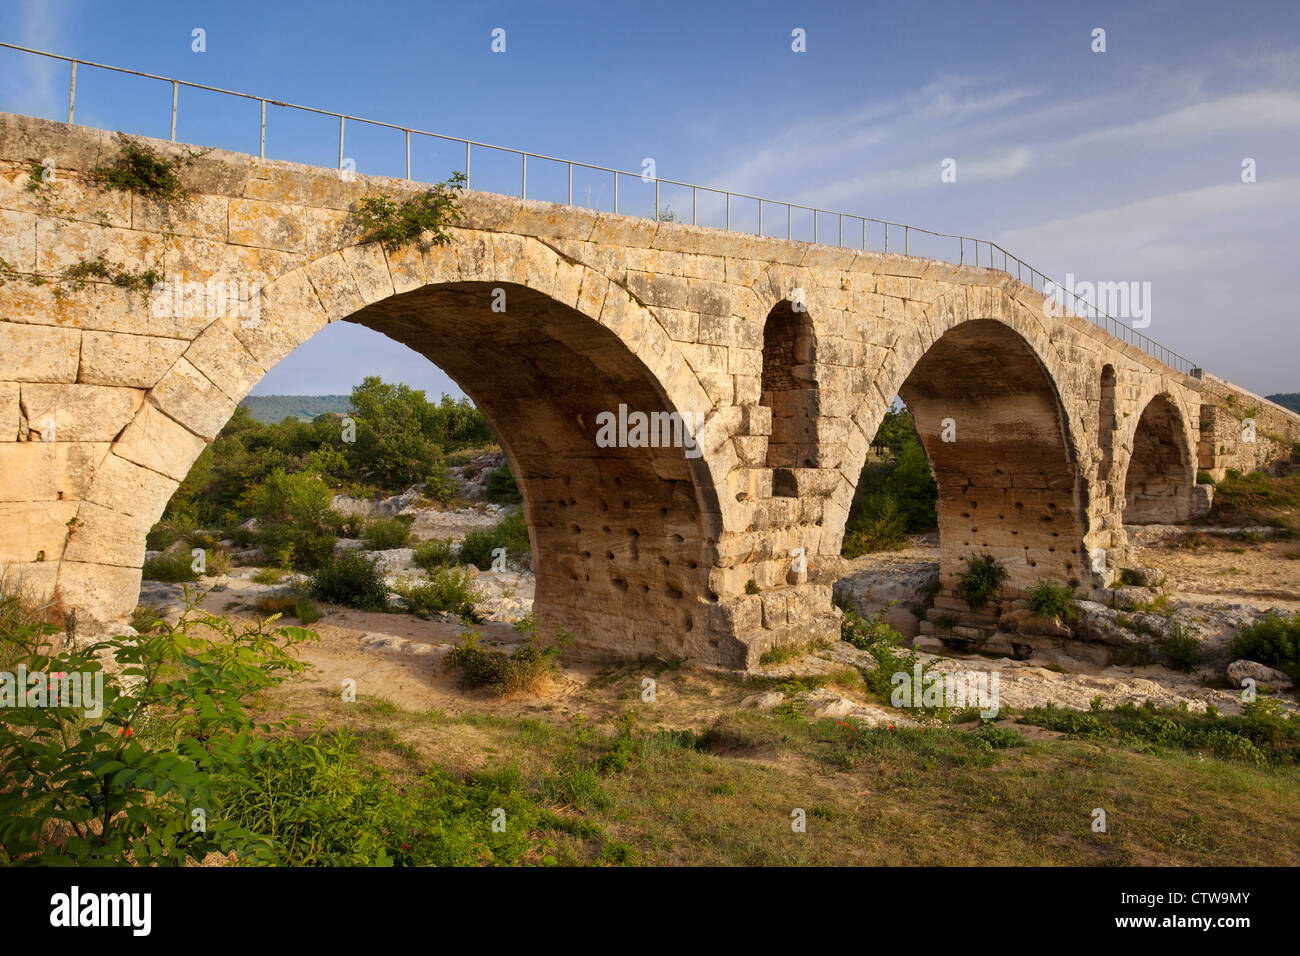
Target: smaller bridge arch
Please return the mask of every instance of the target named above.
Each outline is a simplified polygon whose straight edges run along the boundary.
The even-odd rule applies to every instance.
[[[1123,519],[1125,524],[1177,523],[1187,520],[1191,514],[1191,495],[1195,480],[1195,445],[1187,418],[1169,392],[1161,392],[1148,400],[1134,424],[1123,479],[1124,496]]]

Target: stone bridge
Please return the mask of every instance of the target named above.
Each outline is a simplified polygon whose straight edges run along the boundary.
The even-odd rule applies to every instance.
[[[969,556],[989,552],[1009,569],[1008,599],[1045,577],[1101,589],[1129,558],[1123,523],[1184,520],[1207,502],[1196,473],[1252,464],[1279,440],[1300,440],[1297,417],[1214,378],[1179,373],[1080,318],[1046,314],[1042,294],[1001,271],[740,234],[471,192],[451,244],[391,252],[360,240],[348,213],[364,195],[413,193],[419,186],[212,150],[182,169],[192,200],[176,205],[93,186],[87,174],[121,149],[115,133],[3,114],[0,147],[0,561],[86,618],[112,620],[130,613],[136,602],[147,533],[198,455],[267,370],[332,321],[358,322],[415,349],[446,371],[483,411],[500,437],[523,495],[534,554],[537,616],[574,629],[583,643],[620,654],[674,655],[730,667],[750,666],[766,648],[835,628],[831,596],[847,514],[871,439],[896,394],[910,407],[940,488],[941,602],[960,607],[953,590]],[[170,282],[259,283],[257,318],[234,309],[174,308],[174,302],[93,278],[78,290],[59,280],[68,268],[97,259],[135,275],[151,269]],[[600,415],[620,409],[699,422],[694,442],[597,442]],[[35,189],[32,162],[53,159],[54,179]],[[1258,420],[1259,446],[1238,442],[1247,411]],[[144,141],[164,155],[187,155],[169,142]]]

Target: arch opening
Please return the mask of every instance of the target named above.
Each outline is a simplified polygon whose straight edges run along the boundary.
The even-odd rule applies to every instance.
[[[1116,375],[1114,367],[1107,363],[1103,368],[1100,381],[1098,424],[1098,440],[1100,455],[1100,466],[1099,479],[1104,482],[1109,480],[1114,458],[1114,435],[1116,427],[1116,414],[1115,397]]]
[[[1082,558],[1086,522],[1083,484],[1062,404],[1051,376],[1025,340],[1009,326],[993,320],[972,320],[942,335],[916,364],[898,392],[911,411],[939,488],[937,511],[940,540],[940,586],[951,597],[972,556],[990,554],[1008,570],[1003,594],[1015,597],[1043,577],[1078,584],[1085,578],[1087,564]]]
[[[563,626],[591,649],[621,654],[664,653],[716,657],[718,644],[707,597],[705,548],[717,538],[704,464],[679,443],[658,440],[666,431],[637,437],[629,427],[613,444],[598,442],[598,415],[642,413],[651,423],[674,412],[659,382],[621,339],[583,313],[527,286],[500,282],[462,282],[430,285],[383,299],[354,312],[342,320],[369,328],[415,351],[443,370],[483,413],[499,439],[520,493],[532,551],[535,580],[534,613],[543,624]],[[492,310],[504,292],[505,311]]]
[[[795,496],[797,492],[791,469],[816,467],[818,400],[815,378],[814,338],[811,320],[806,310],[785,299],[771,310],[764,325],[760,403],[771,410],[772,424],[766,452],[766,467],[773,469],[773,491],[778,496]]]
[[[1182,416],[1168,395],[1162,394],[1153,398],[1143,410],[1136,427],[1125,478],[1123,520],[1125,524],[1175,523],[1187,520],[1190,515],[1190,495],[1194,477],[1192,459],[1183,439],[1184,429]]]

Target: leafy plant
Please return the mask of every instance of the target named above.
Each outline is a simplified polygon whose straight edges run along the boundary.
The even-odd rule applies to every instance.
[[[120,149],[118,156],[110,163],[98,166],[90,171],[90,180],[101,188],[131,191],[148,198],[166,202],[185,202],[190,195],[180,178],[180,170],[191,163],[202,152],[190,152],[187,156],[164,159],[148,145],[134,141],[123,135],[119,135]]]
[[[405,547],[410,535],[410,527],[408,523],[396,518],[378,518],[370,522],[366,527],[364,533],[364,539],[369,550],[389,550]]]
[[[225,619],[197,612],[189,604],[176,626],[159,620],[151,633],[54,651],[46,649],[52,628],[30,625],[0,632],[6,656],[19,658],[30,673],[78,675],[86,682],[103,681],[97,708],[58,706],[13,708],[0,726],[0,769],[6,782],[0,793],[0,845],[5,863],[181,865],[217,852],[253,859],[266,848],[265,842],[216,811],[218,791],[241,773],[249,757],[263,746],[254,733],[286,725],[257,725],[245,713],[246,700],[304,668],[292,653],[296,645],[317,638],[303,629],[236,625]],[[120,676],[106,680],[99,656],[110,655],[120,669]]]
[[[516,482],[507,464],[504,463],[488,473],[484,483],[484,497],[490,501],[502,504],[519,504],[522,500],[522,496],[518,489]]]
[[[412,613],[425,615],[435,612],[449,611],[465,619],[474,619],[474,604],[482,600],[482,594],[473,585],[469,570],[443,567],[432,571],[430,581],[402,584],[393,589],[405,600]]]
[[[1276,668],[1286,673],[1295,681],[1300,682],[1300,613],[1287,616],[1269,612],[1252,624],[1242,626],[1230,644],[1229,651],[1233,657],[1250,660]]]
[[[536,625],[530,615],[516,625],[516,630],[528,635],[528,640],[509,653],[479,648],[480,634],[476,629],[462,633],[462,641],[447,654],[446,661],[449,668],[460,671],[462,686],[468,688],[491,687],[498,696],[521,692],[540,693],[549,682],[560,674],[559,651],[573,640],[573,636],[562,629],[555,629],[555,642],[542,648],[536,641]]]
[[[192,567],[192,560],[188,552],[170,552],[153,557],[144,562],[142,573],[144,579],[165,582],[190,582],[198,580],[200,575]]]
[[[446,228],[459,221],[460,213],[459,196],[465,187],[466,175],[456,170],[448,180],[400,202],[385,194],[362,198],[353,216],[355,222],[362,228],[364,241],[377,241],[390,253],[428,234],[428,245],[443,245],[451,240]]]
[[[463,563],[472,564],[485,571],[491,566],[495,549],[504,548],[508,556],[527,564],[531,558],[531,551],[526,523],[522,511],[515,509],[506,513],[491,530],[473,530],[463,539],[458,551],[459,560]]]
[[[1201,663],[1203,652],[1199,641],[1185,630],[1179,621],[1170,621],[1169,630],[1160,643],[1160,648],[1165,661],[1170,668],[1190,673]]]
[[[109,264],[102,254],[92,259],[84,259],[65,268],[60,274],[61,284],[58,291],[68,287],[75,291],[80,291],[84,287],[87,280],[94,279],[105,281],[117,287],[140,293],[146,298],[152,288],[163,280],[163,274],[152,268],[133,273],[122,266]]]
[[[1074,588],[1051,579],[1042,579],[1029,589],[1027,596],[1029,608],[1035,615],[1044,618],[1057,618],[1066,622],[1072,622],[1078,619],[1079,609],[1075,599]]]
[[[988,553],[978,556],[972,556],[967,559],[967,572],[957,582],[956,591],[972,610],[977,611],[986,606],[1006,581],[1008,573],[1005,567]]]
[[[329,508],[334,497],[320,477],[308,472],[287,473],[278,467],[258,484],[247,491],[240,503],[259,522],[255,536],[260,547],[277,561],[310,570],[319,567],[330,559],[336,539],[334,512]]]
[[[311,586],[311,596],[322,601],[367,610],[384,611],[388,606],[388,590],[382,574],[375,563],[354,550],[345,550],[320,566],[313,576]]]
[[[413,560],[415,564],[431,574],[440,568],[453,565],[455,561],[455,553],[450,539],[435,538],[418,543],[413,550]]]

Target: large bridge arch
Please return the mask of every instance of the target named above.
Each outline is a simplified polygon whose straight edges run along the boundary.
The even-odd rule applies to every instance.
[[[262,291],[260,315],[252,323],[234,313],[212,323],[148,392],[90,484],[64,552],[58,583],[65,600],[125,615],[134,603],[146,535],[202,448],[216,436],[243,397],[275,364],[329,323],[346,319],[375,329],[437,362],[480,407],[500,437],[524,498],[537,571],[536,610],[540,619],[563,624],[600,649],[626,654],[665,653],[722,661],[736,654],[715,627],[717,595],[709,594],[708,571],[724,520],[711,468],[714,456],[689,454],[685,447],[597,447],[599,412],[678,413],[693,424],[704,420],[697,436],[702,453],[710,441],[708,397],[651,312],[606,275],[564,258],[539,240],[457,229],[448,245],[386,254],[376,243],[346,247],[282,275]]]
[[[1050,577],[1090,587],[1096,584],[1086,545],[1091,525],[1087,480],[1079,459],[1080,436],[1084,436],[1083,403],[1073,394],[1065,360],[1036,316],[996,289],[975,301],[963,293],[942,296],[914,327],[899,331],[853,419],[864,444],[870,441],[896,393],[912,409],[918,431],[939,484],[940,584],[949,594],[965,569],[965,558],[987,552],[1007,566],[1009,591],[1020,594],[1038,579]],[[836,492],[836,513],[846,511],[854,488],[842,486]],[[850,459],[854,484],[865,460],[865,446]]]

